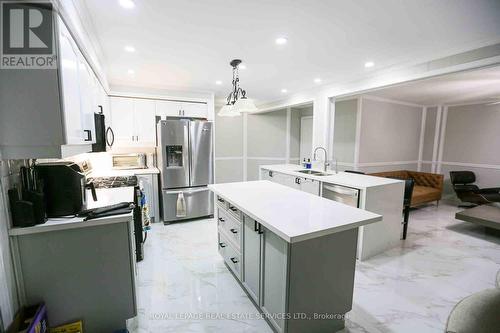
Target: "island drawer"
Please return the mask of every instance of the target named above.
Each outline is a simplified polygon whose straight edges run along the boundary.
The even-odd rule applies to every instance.
[[[222,209],[218,208],[218,217],[217,221],[218,225],[220,231],[226,234],[229,239],[233,244],[237,250],[240,250],[241,238],[241,234],[242,228],[241,223],[234,218],[228,213]]]
[[[231,242],[229,242],[224,234],[219,232],[218,237],[218,249],[220,254],[223,258],[227,265],[236,276],[241,279],[241,256],[240,252],[233,248]]]
[[[241,214],[242,216],[242,214],[240,210],[235,206],[229,202],[228,203],[228,212],[239,221],[241,222],[242,220]]]
[[[216,197],[216,202],[218,206],[222,208],[227,210],[228,209],[227,205],[228,207],[227,201],[218,195]]]

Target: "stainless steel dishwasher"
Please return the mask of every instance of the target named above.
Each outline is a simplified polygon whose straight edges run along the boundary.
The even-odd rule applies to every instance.
[[[335,201],[354,207],[359,208],[359,194],[360,190],[358,189],[337,185],[327,184],[323,184],[322,191],[322,197]]]

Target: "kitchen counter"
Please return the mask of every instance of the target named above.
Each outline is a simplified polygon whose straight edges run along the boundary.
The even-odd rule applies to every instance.
[[[154,167],[149,167],[151,168],[139,169],[108,169],[98,170],[94,169],[89,176],[90,177],[100,177],[121,176],[145,175],[150,174],[158,174],[160,173],[159,169],[158,169]]]
[[[401,183],[401,180],[364,175],[352,173],[340,172],[335,175],[335,171],[329,170],[324,173],[332,174],[328,176],[316,176],[297,172],[297,170],[304,170],[303,166],[291,164],[284,164],[282,165],[261,165],[259,169],[264,169],[295,176],[312,179],[322,182],[327,183],[340,185],[355,188],[362,189],[398,183]],[[312,169],[311,170],[323,172],[321,169]]]
[[[101,225],[117,223],[128,222],[132,220],[133,213],[132,212],[125,214],[105,217],[84,221],[84,217],[68,217],[50,218],[43,224],[36,225],[31,227],[17,228],[12,228],[8,231],[10,236],[16,236],[37,233],[61,230],[80,228],[91,227]],[[86,190],[87,202],[87,208],[96,208],[123,202],[133,202],[134,196],[134,187],[120,187],[122,188],[100,189],[96,189],[97,201],[93,201],[90,190]]]
[[[82,319],[87,332],[112,332],[126,326],[126,320],[137,315],[136,291],[135,287],[136,265],[133,212],[126,214],[99,218],[86,221],[78,217],[50,218],[47,223],[25,228],[14,228],[9,231],[17,285],[21,304],[33,304],[44,300],[53,326],[61,325],[73,318]],[[132,201],[134,193],[133,187],[108,189],[96,189],[98,201],[94,202],[88,190],[86,194],[89,201],[88,208],[98,207],[125,201]]]
[[[208,186],[213,192],[237,206],[243,212],[257,221],[289,243],[297,242],[370,224],[382,220],[382,216],[332,201],[307,193],[296,190],[268,181],[253,181],[236,183],[216,184]]]

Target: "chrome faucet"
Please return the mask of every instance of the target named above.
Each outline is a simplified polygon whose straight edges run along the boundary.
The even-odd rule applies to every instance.
[[[317,160],[316,156],[317,150],[321,149],[322,150],[324,151],[324,165],[323,169],[325,173],[327,171],[327,167],[331,164],[328,161],[328,155],[327,151],[324,147],[318,146],[320,147],[316,147],[314,151],[313,158],[315,160]],[[334,157],[335,165],[335,173],[338,173],[338,166],[337,161]]]
[[[324,152],[324,166],[323,171],[326,172],[327,170],[327,166],[329,166],[329,164],[327,160],[328,159],[328,155],[326,149],[324,147],[318,146],[320,147],[316,147],[314,151],[313,158],[315,160],[317,160],[316,154],[319,149],[323,150]]]

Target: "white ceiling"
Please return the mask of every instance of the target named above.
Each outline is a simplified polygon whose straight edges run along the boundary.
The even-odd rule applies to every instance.
[[[454,104],[458,104],[479,101],[491,102],[500,101],[500,67],[494,67],[485,69],[458,73],[417,81],[383,89],[370,92],[369,95],[423,105]]]
[[[316,86],[312,79],[322,77],[322,84],[347,82],[374,74],[374,71],[396,65],[425,61],[500,42],[500,1],[496,0],[360,0],[354,1],[336,0],[253,0],[249,1],[227,0],[135,0],[135,9],[123,9],[116,0],[76,0],[88,9],[97,41],[102,49],[104,65],[111,85],[208,91],[214,91],[217,99],[224,98],[230,89],[231,69],[228,63],[232,58],[241,58],[248,67],[240,72],[242,88],[246,89],[248,96],[262,103],[283,98],[282,88],[286,88],[289,94]],[[275,38],[279,36],[286,36],[289,42],[283,46],[275,45]],[[133,45],[136,53],[124,52],[124,45]],[[363,68],[366,61],[376,62],[372,69]],[[135,75],[126,74],[128,69],[134,69]],[[221,80],[223,85],[215,85],[215,80]]]

